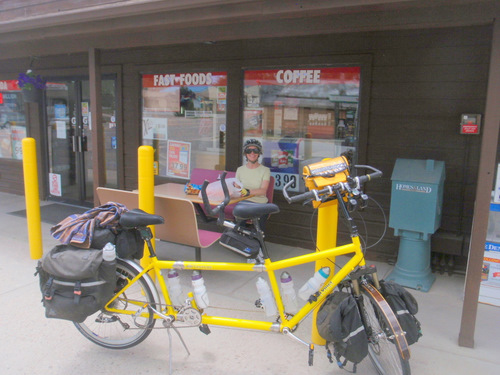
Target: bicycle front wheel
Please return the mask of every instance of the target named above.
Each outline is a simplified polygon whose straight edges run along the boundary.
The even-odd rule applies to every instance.
[[[400,327],[396,317],[385,300],[376,289],[369,285],[362,287],[362,302],[360,305],[365,322],[365,326],[369,340],[368,347],[369,356],[379,375],[410,375],[409,352],[405,337]]]
[[[153,315],[148,313],[133,315],[142,308],[142,306],[155,304],[154,295],[144,276],[139,279],[113,301],[111,307],[118,309],[127,311],[128,314],[119,314],[107,311],[103,309],[87,318],[83,323],[74,323],[77,329],[89,340],[101,346],[112,349],[126,349],[141,343],[150,334],[155,322]],[[135,277],[139,274],[139,271],[125,261],[118,259],[116,272],[117,276],[117,290],[121,290],[125,286]]]

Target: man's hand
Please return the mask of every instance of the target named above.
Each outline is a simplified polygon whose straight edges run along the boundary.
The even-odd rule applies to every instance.
[[[250,190],[248,189],[242,188],[241,191],[241,195],[242,197],[246,197],[250,195]]]

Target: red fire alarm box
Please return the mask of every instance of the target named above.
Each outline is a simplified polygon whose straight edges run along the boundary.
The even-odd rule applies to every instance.
[[[463,114],[461,115],[460,130],[460,134],[477,135],[480,133],[481,114]]]

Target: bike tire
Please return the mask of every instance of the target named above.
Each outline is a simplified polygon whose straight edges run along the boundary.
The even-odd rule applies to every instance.
[[[81,323],[74,323],[79,332],[85,337],[94,343],[103,347],[111,349],[124,349],[132,347],[140,343],[148,337],[154,327],[155,321],[152,314],[147,313],[145,317],[138,317],[134,320],[133,314],[142,306],[148,304],[154,306],[155,304],[154,294],[145,278],[149,276],[144,275],[124,292],[116,300],[112,302],[112,306],[120,306],[119,308],[125,310],[130,310],[131,314],[119,314],[107,311],[103,309],[88,317]],[[122,260],[117,258],[117,266],[116,270],[117,278],[117,288],[121,289],[135,277],[139,274],[139,270]]]
[[[365,326],[369,340],[368,347],[368,353],[371,360],[379,375],[411,375],[409,360],[410,356],[408,346],[402,330],[395,315],[386,301],[380,293],[372,286],[368,284],[363,286],[361,293],[362,302],[360,305],[365,322]]]

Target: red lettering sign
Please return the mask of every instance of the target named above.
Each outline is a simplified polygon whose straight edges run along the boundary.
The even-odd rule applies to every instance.
[[[142,81],[143,87],[170,87],[193,86],[227,86],[227,74],[224,72],[199,72],[197,73],[157,74],[148,74],[142,76]]]
[[[479,125],[477,124],[472,123],[468,123],[466,124],[461,124],[461,134],[479,134]]]
[[[337,67],[339,68],[301,69],[287,69],[265,70],[253,70],[245,72],[245,85],[250,86],[275,85],[294,85],[317,84],[352,84],[359,85],[360,79],[360,67]]]
[[[16,80],[0,80],[0,90],[3,91],[20,91],[20,89],[18,85],[18,81]]]

